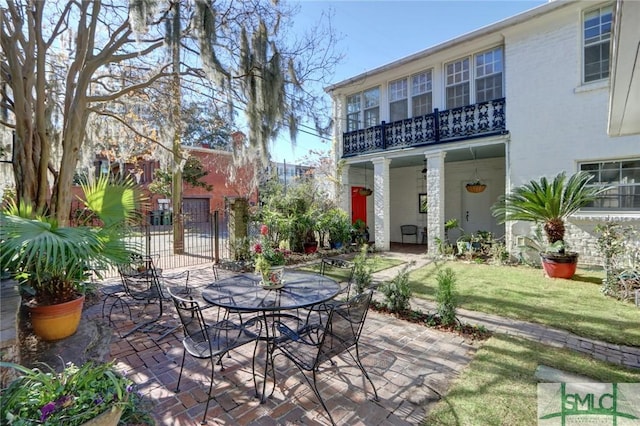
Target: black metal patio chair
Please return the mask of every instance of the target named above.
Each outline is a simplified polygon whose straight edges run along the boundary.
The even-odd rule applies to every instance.
[[[281,332],[281,337],[275,341],[277,351],[276,356],[282,354],[296,365],[314,392],[327,413],[332,424],[336,424],[323,399],[317,385],[317,375],[321,364],[343,354],[348,354],[358,367],[373,388],[376,402],[378,397],[376,388],[360,360],[358,344],[372,296],[372,291],[366,291],[333,308],[328,315],[328,320],[323,324],[310,324],[298,331],[288,328],[286,324],[275,324]],[[311,372],[312,379],[308,378]]]
[[[347,260],[336,258],[322,258],[320,265],[320,274],[325,276],[334,277],[340,277],[346,275],[345,280],[338,280],[341,286],[341,289],[334,299],[322,303],[308,308],[307,317],[307,322],[311,322],[311,313],[318,313],[318,321],[323,322],[323,315],[326,317],[333,307],[350,297],[351,288],[355,269],[355,264]]]
[[[169,297],[164,288],[163,280],[165,280],[172,285],[179,285],[181,294],[188,294],[189,290],[188,283],[189,271],[165,276],[160,276],[161,270],[157,269],[151,257],[135,255],[130,264],[118,266],[118,270],[120,275],[124,294],[118,296],[120,300],[112,304],[109,314],[110,322],[113,309],[117,303],[126,304],[131,319],[131,305],[142,305],[143,314],[147,307],[157,305],[156,314],[149,319],[140,322],[133,328],[121,336],[126,337],[137,331],[148,333],[158,333],[159,337],[154,340],[158,342],[180,326],[168,316],[169,322],[162,322],[165,313],[164,302],[169,301]]]
[[[261,332],[262,322],[254,318],[243,322],[241,315],[235,315],[232,321],[228,314],[219,315],[214,322],[206,323],[200,305],[191,296],[183,297],[174,294],[170,287],[168,291],[173,301],[184,331],[183,346],[183,354],[178,381],[175,392],[180,392],[180,383],[187,352],[190,356],[200,359],[210,359],[211,365],[210,383],[207,401],[202,420],[202,424],[206,424],[207,411],[211,398],[211,393],[213,388],[215,365],[219,364],[223,371],[222,357],[230,351],[251,342],[256,342],[253,354],[253,371],[255,371],[255,358],[258,339]],[[254,388],[257,393],[257,382],[254,374]]]

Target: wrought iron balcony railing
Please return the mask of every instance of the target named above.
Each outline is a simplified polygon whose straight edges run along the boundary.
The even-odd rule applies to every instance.
[[[435,108],[433,113],[388,123],[383,122],[379,125],[343,134],[343,158],[372,152],[441,143],[507,133],[505,119],[505,97],[491,101],[479,103],[453,109],[440,111]]]

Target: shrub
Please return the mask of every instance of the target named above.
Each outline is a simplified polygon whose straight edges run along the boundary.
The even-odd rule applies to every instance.
[[[629,240],[633,233],[632,227],[624,227],[619,223],[607,219],[604,224],[600,224],[596,226],[595,230],[598,235],[597,241],[597,245],[603,260],[603,267],[605,274],[601,290],[604,294],[612,296],[618,296],[618,276],[624,268],[624,256],[627,251],[633,251],[629,244]]]
[[[359,254],[354,257],[354,274],[353,278],[356,286],[356,293],[359,294],[363,292],[370,284],[372,280],[372,269],[367,256],[368,252],[368,244],[362,244]]]
[[[440,270],[437,276],[438,288],[436,294],[437,308],[437,312],[441,319],[442,325],[453,325],[456,320],[456,303],[457,305],[455,290],[456,279],[455,274],[451,268],[445,268],[444,270]]]
[[[411,262],[410,264],[405,265],[401,271],[390,281],[381,286],[380,290],[385,297],[385,303],[390,312],[399,313],[409,310],[409,303],[412,292],[409,286],[409,268],[415,262]]]

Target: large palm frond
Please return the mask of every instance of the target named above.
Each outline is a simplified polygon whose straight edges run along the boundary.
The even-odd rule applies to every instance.
[[[564,229],[564,222],[567,217],[594,200],[602,193],[610,188],[602,186],[590,186],[589,182],[592,177],[589,173],[580,171],[567,178],[565,172],[560,173],[551,182],[544,176],[538,181],[533,180],[528,183],[516,188],[510,193],[503,196],[491,208],[493,215],[498,218],[501,223],[511,220],[520,220],[548,224],[552,228],[559,229],[561,235],[554,237],[547,235],[552,243],[559,239],[563,239]]]

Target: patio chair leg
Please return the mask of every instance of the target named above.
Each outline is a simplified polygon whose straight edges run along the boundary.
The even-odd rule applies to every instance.
[[[312,388],[317,397],[328,416],[331,422],[331,424],[335,426],[336,424],[332,417],[330,412],[323,399],[318,388],[317,389],[316,373],[316,369],[312,370],[313,378],[313,383],[309,383],[309,379],[308,378],[304,372],[302,373],[305,378]]]
[[[211,398],[211,394],[213,386],[214,374],[215,368],[215,364],[212,357],[211,362],[211,369],[210,386],[209,388],[207,401],[204,412],[203,417],[201,424],[207,424],[206,418],[208,410],[208,408]]]
[[[356,351],[356,357],[352,357],[360,369],[363,374],[369,382],[371,385],[374,391],[375,399],[377,401],[379,400],[375,386],[372,381],[372,380],[364,368],[364,367],[360,359],[359,352],[358,344],[356,343],[355,347]],[[351,352],[348,353],[351,355]]]
[[[183,349],[183,355],[181,365],[178,382],[177,385],[176,389],[176,393],[180,391],[179,387],[183,370],[186,353],[186,350]]]

